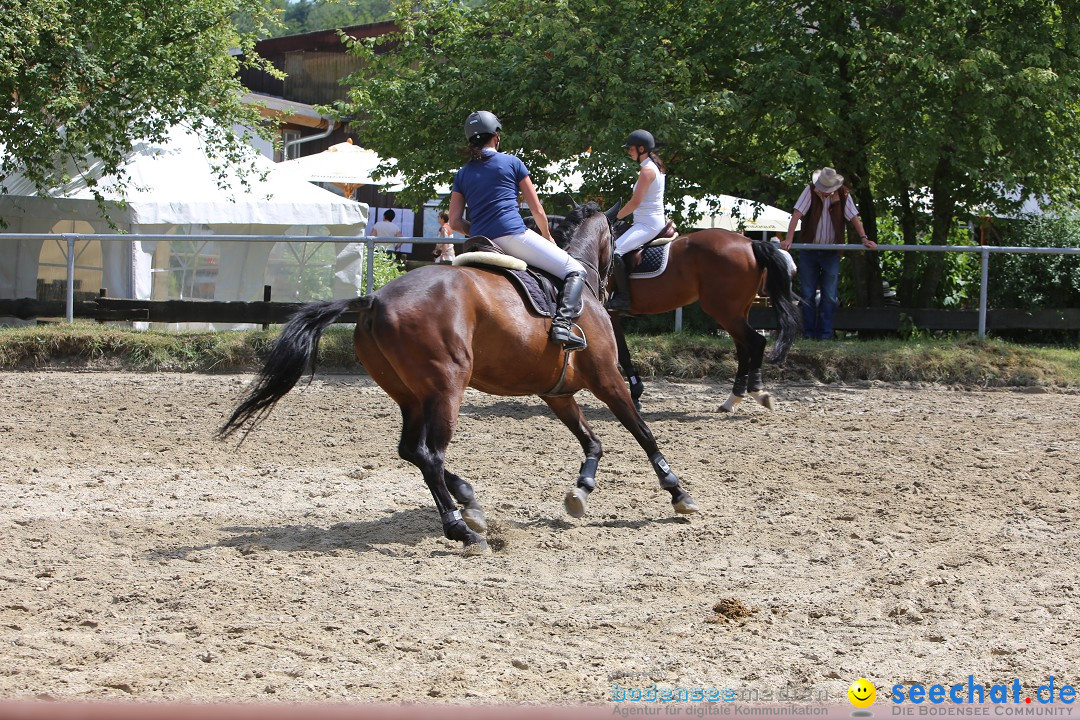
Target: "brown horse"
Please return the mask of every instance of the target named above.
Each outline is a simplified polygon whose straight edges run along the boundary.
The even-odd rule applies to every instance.
[[[586,455],[574,487],[567,492],[563,502],[569,515],[580,518],[585,512],[587,495],[593,490],[602,448],[573,395],[584,388],[607,405],[643,448],[662,487],[670,493],[675,512],[694,513],[698,508],[662,455],[650,430],[640,416],[616,367],[617,349],[611,323],[599,297],[611,266],[613,243],[609,217],[592,203],[576,209],[556,230],[561,245],[587,267],[588,288],[577,323],[587,338],[587,348],[570,354],[547,339],[551,319],[530,315],[513,284],[499,272],[481,267],[434,265],[422,267],[397,278],[367,297],[306,304],[287,322],[253,385],[217,434],[224,438],[248,424],[257,425],[312,365],[322,331],[348,310],[357,313],[354,343],[356,354],[370,375],[401,408],[403,423],[397,454],[420,469],[436,503],[446,537],[463,542],[468,553],[486,551],[484,514],[470,484],[445,468],[444,460],[467,386],[496,395],[539,395],[579,441]]]
[[[722,229],[708,229],[682,236],[671,242],[666,266],[660,275],[646,278],[630,276],[631,304],[628,314],[641,315],[664,313],[700,300],[701,306],[732,338],[736,347],[737,369],[731,396],[719,407],[721,411],[732,412],[748,392],[760,403],[771,410],[771,396],[764,388],[761,369],[767,340],[748,323],[749,310],[763,281],[778,319],[779,334],[769,357],[769,362],[782,362],[799,334],[801,323],[792,289],[789,259],[774,244]],[[612,314],[612,320],[619,348],[619,362],[630,385],[631,394],[637,408],[644,388],[633,364],[618,314]]]

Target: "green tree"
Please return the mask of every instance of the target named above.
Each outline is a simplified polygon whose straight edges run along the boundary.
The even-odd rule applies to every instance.
[[[1052,204],[1077,198],[1080,151],[1075,140],[1080,130],[1080,30],[1075,21],[1080,5],[1076,2],[932,0],[904,5],[883,22],[872,49],[881,69],[871,91],[882,99],[877,103],[879,124],[872,148],[879,164],[877,183],[880,203],[898,214],[906,243],[916,244],[919,234],[927,233],[932,244],[947,244],[958,217],[1015,212],[1027,195]],[[901,303],[910,306],[931,306],[944,280],[947,260],[940,252],[921,258],[908,253],[902,270]]]
[[[633,172],[617,149],[628,130],[646,126],[662,141],[669,168],[669,201],[685,191],[735,194],[789,207],[817,167],[833,165],[850,180],[865,224],[874,237],[878,213],[896,213],[908,240],[928,231],[933,242],[945,243],[957,220],[981,208],[1005,209],[1020,190],[1060,201],[1078,195],[1080,115],[1080,26],[1077,0],[951,0],[806,3],[794,0],[621,0],[600,4],[585,0],[491,0],[477,7],[444,0],[421,0],[398,5],[399,34],[351,44],[366,66],[347,80],[352,92],[340,113],[358,117],[362,141],[397,159],[417,199],[429,197],[462,161],[461,122],[469,111],[493,109],[505,126],[503,148],[519,153],[540,181],[546,163],[594,149],[581,163],[587,192],[611,198],[628,195]],[[860,252],[854,263],[857,302],[874,305],[882,300],[878,255]],[[903,290],[914,304],[931,304],[941,284],[940,259],[934,259],[920,276],[908,273]]]
[[[19,168],[43,191],[69,174],[89,170],[88,156],[96,158],[102,174],[114,174],[136,138],[162,139],[168,127],[183,121],[204,132],[209,142],[231,159],[240,141],[229,128],[235,121],[257,126],[258,112],[241,104],[242,87],[236,77],[242,52],[248,63],[259,63],[252,51],[253,42],[271,20],[261,0],[174,0],[164,3],[139,0],[0,0],[5,20],[0,30],[0,138],[6,150],[0,165],[0,180]],[[244,33],[235,28],[231,18],[241,12],[251,20],[253,30]]]
[[[316,31],[338,29],[356,25],[378,22],[389,19],[392,4],[390,0],[267,0],[269,8],[279,20],[279,24],[264,29],[264,37],[278,37]],[[236,17],[237,26],[247,31],[253,28],[246,16],[241,14]]]

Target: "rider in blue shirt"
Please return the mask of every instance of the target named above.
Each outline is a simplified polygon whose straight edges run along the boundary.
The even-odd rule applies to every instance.
[[[569,351],[583,349],[587,343],[576,331],[572,321],[580,312],[585,276],[584,266],[555,244],[551,236],[546,215],[526,167],[517,157],[498,151],[501,126],[496,116],[486,110],[470,114],[464,125],[471,158],[458,172],[453,183],[449,206],[450,228],[471,236],[483,235],[506,253],[565,281],[549,337]],[[527,228],[519,211],[519,192],[528,205],[539,232]],[[469,220],[463,219],[467,207]]]

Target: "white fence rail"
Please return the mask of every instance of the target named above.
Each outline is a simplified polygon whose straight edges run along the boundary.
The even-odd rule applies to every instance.
[[[214,235],[208,236],[164,234],[52,234],[0,233],[0,242],[20,240],[54,240],[61,237],[67,246],[66,318],[69,322],[73,321],[75,257],[75,243],[81,241],[103,240],[140,241],[144,240],[237,242],[343,243],[360,243],[365,246],[364,293],[371,292],[374,281],[374,268],[372,260],[376,245],[383,246],[399,242],[427,245],[444,243],[463,244],[464,240],[460,238],[425,237],[393,238],[326,236],[232,235]],[[981,271],[978,324],[978,337],[986,337],[987,295],[989,279],[989,257],[993,254],[1041,254],[1074,255],[1080,254],[1079,248],[971,246],[899,245],[880,245],[873,251],[858,244],[828,245],[828,249],[843,252],[932,252],[975,253],[980,255]],[[823,250],[823,245],[801,244],[792,245],[793,250]],[[675,330],[682,331],[682,308],[676,311]]]

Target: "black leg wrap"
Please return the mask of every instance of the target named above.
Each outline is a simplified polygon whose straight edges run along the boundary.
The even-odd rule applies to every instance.
[[[634,374],[628,377],[628,382],[632,398],[636,401],[643,394],[644,386],[637,374]]]
[[[655,472],[663,489],[670,491],[679,487],[679,479],[671,469],[663,455],[658,452],[649,458]]]
[[[441,518],[445,537],[452,540],[463,541],[469,536],[470,532],[462,517],[461,512],[457,509],[441,514]]]
[[[579,475],[576,486],[590,493],[595,489],[596,484],[595,477],[598,465],[598,460],[594,458],[587,458],[582,464],[579,471]]]
[[[732,394],[738,397],[745,397],[747,391],[748,377],[744,373],[743,375],[737,375],[733,385]]]
[[[761,369],[757,369],[749,371],[748,382],[748,389],[752,392],[757,392],[763,390],[764,386],[762,378],[762,373]]]

